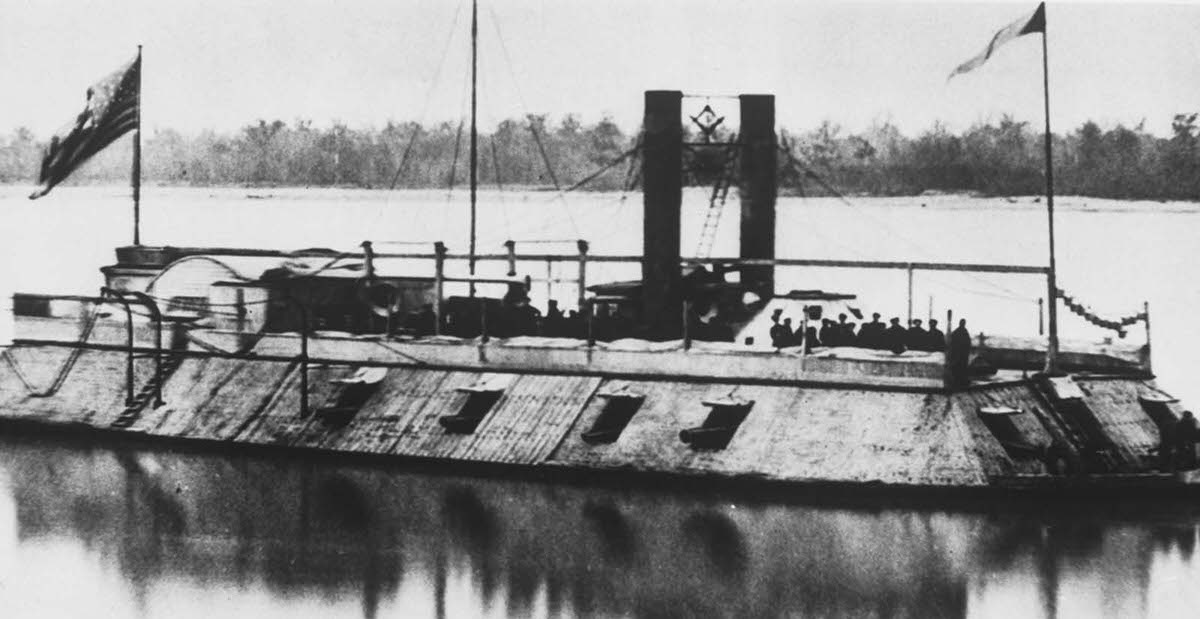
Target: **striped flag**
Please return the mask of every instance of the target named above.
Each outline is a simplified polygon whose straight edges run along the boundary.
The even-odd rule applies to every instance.
[[[959,74],[965,73],[977,68],[985,63],[996,51],[999,47],[1022,35],[1039,32],[1044,33],[1046,28],[1045,15],[1045,4],[1043,1],[1031,15],[1024,16],[997,32],[983,51],[979,54],[955,68],[949,76],[948,80]]]
[[[35,200],[45,195],[87,160],[126,133],[138,128],[139,119],[141,54],[134,60],[88,88],[85,107],[72,124],[52,137],[44,155],[38,180],[40,187],[28,197]]]

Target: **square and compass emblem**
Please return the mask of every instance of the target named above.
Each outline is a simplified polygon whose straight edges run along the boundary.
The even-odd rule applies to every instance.
[[[712,143],[718,128],[725,122],[725,116],[719,116],[712,108],[710,104],[706,103],[700,113],[689,117],[694,125],[699,129],[701,138],[704,143]]]

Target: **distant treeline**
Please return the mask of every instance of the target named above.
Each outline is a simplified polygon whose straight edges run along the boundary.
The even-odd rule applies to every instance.
[[[309,121],[288,122],[260,121],[232,134],[207,131],[191,137],[172,130],[158,130],[143,137],[143,179],[153,184],[278,186],[330,186],[428,188],[467,184],[469,130],[454,122],[428,126],[390,123],[381,129],[353,129],[341,124],[319,129]],[[781,140],[799,166],[780,156],[780,184],[783,192],[809,194],[910,195],[933,191],[1012,195],[1043,193],[1043,137],[1026,123],[1004,118],[997,123],[977,124],[958,136],[937,125],[913,139],[886,122],[854,135],[829,122],[809,132],[781,131]],[[1103,129],[1090,121],[1067,135],[1054,135],[1057,193],[1126,199],[1200,199],[1200,153],[1196,114],[1176,115],[1171,138],[1154,137],[1140,126]],[[481,186],[570,186],[616,160],[636,145],[636,139],[609,119],[585,126],[573,115],[552,123],[543,115],[522,120],[507,120],[479,137],[479,181]],[[25,128],[0,137],[0,182],[34,182],[44,144]],[[128,177],[132,143],[124,138],[73,175],[73,183],[118,182]],[[723,168],[715,150],[689,149],[685,157],[689,183],[706,184]],[[617,190],[638,179],[627,160],[603,173],[587,184],[590,189]]]

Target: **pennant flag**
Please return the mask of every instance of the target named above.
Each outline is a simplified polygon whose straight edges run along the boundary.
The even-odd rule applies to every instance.
[[[44,155],[38,180],[40,187],[28,197],[35,200],[45,195],[87,160],[126,133],[139,127],[140,54],[134,60],[88,88],[85,107],[69,128],[65,127],[52,137]]]
[[[977,68],[985,63],[995,52],[999,47],[1020,36],[1032,33],[1045,32],[1045,5],[1043,1],[1032,14],[1021,18],[997,32],[986,47],[981,53],[960,65],[949,75],[948,80],[959,74],[965,73]]]

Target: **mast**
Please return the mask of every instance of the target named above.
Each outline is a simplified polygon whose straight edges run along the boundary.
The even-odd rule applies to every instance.
[[[1050,125],[1049,91],[1048,80],[1048,48],[1047,41],[1048,25],[1044,25],[1042,33],[1045,130],[1044,138],[1046,191],[1047,204],[1049,260],[1047,278],[1047,292],[1048,342],[1045,369],[1046,374],[1056,372],[1059,344],[1057,321],[1057,305],[1058,295],[1057,288],[1054,219],[1054,194],[1052,148],[1052,137]]]
[[[136,62],[137,74],[136,95],[137,99],[136,110],[136,123],[133,140],[133,157],[131,178],[133,205],[133,245],[140,246],[140,196],[141,174],[141,141],[140,137],[141,125],[141,93],[142,45],[139,44]]]
[[[469,251],[469,274],[474,277],[476,269],[477,184],[478,150],[477,111],[477,72],[478,4],[477,0],[472,0],[471,47],[471,96],[470,149],[470,228]],[[470,296],[474,296],[475,290],[474,281],[470,285]]]

